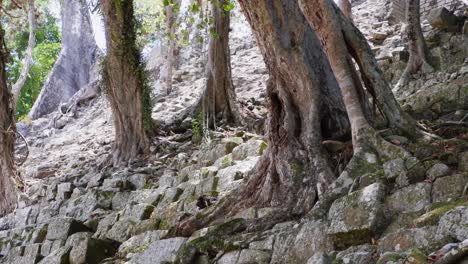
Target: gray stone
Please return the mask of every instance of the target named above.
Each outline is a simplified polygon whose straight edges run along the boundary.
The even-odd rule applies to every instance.
[[[406,175],[406,170],[405,163],[403,159],[396,159],[385,162],[383,165],[384,171],[386,178],[390,180],[391,181],[395,181],[397,177],[398,177],[403,174]]]
[[[116,251],[116,245],[110,241],[103,240],[97,239],[92,237],[92,233],[83,232],[79,233],[76,233],[69,237],[65,245],[72,247],[69,257],[70,263],[77,264],[98,264],[102,260],[106,258],[114,255]]]
[[[148,246],[152,243],[159,240],[167,234],[167,230],[156,230],[154,231],[148,231],[144,233],[132,237],[128,240],[122,243],[119,248],[118,250],[120,254],[125,255],[129,253],[133,253],[133,251],[143,247]]]
[[[423,210],[427,208],[431,203],[431,184],[422,182],[408,186],[398,190],[393,194],[387,198],[386,203],[387,207],[392,211],[397,213],[418,212]]]
[[[374,256],[376,252],[376,246],[366,244],[366,245],[355,246],[351,247],[344,251],[339,252],[336,257],[336,259],[341,261],[341,263],[346,264],[352,264],[371,263],[375,263]]]
[[[56,199],[61,200],[65,200],[70,198],[73,190],[73,185],[70,183],[62,183],[57,186],[57,194]]]
[[[68,200],[68,205],[65,209],[65,215],[72,217],[84,222],[91,218],[93,213],[97,209],[101,209],[105,210],[111,208],[112,201],[114,193],[109,191],[95,190],[89,190],[84,195],[77,198],[73,200]]]
[[[314,253],[319,252],[328,252],[332,250],[333,246],[329,240],[327,234],[328,226],[326,222],[322,221],[310,221],[303,223],[289,252],[289,256],[288,263],[305,263]]]
[[[247,159],[237,162],[234,166],[230,166],[226,168],[219,170],[217,176],[219,180],[218,182],[216,191],[221,192],[226,192],[231,190],[240,185],[243,179],[249,176],[254,169],[259,157],[248,157]]]
[[[423,249],[427,251],[430,251],[438,247],[437,243],[439,242],[435,238],[437,227],[433,226],[428,226],[428,227],[405,229],[402,229],[395,232],[387,235],[379,239],[378,244],[378,251],[381,255],[385,252],[393,251],[397,252],[400,251],[404,251],[408,250],[412,248],[416,248]]]
[[[446,165],[442,163],[437,163],[431,167],[427,172],[427,175],[429,179],[434,180],[439,177],[445,176],[449,174],[450,170],[450,168]]]
[[[459,22],[457,17],[444,7],[438,7],[440,8],[433,9],[429,14],[427,17],[429,24],[433,27],[437,29],[443,30],[451,32],[456,32],[458,31],[460,27]]]
[[[290,263],[291,261],[290,255],[289,253],[298,233],[298,229],[290,229],[287,231],[280,231],[280,229],[277,229],[276,234],[274,240],[272,258],[270,263]]]
[[[267,145],[265,141],[254,138],[253,138],[242,144],[234,148],[232,152],[232,156],[233,160],[242,160],[250,156],[258,156],[262,155],[264,150],[266,149]]]
[[[123,215],[125,217],[127,217],[133,219],[137,221],[140,221],[148,219],[151,215],[155,207],[149,204],[134,204],[132,205],[128,205],[125,209]]]
[[[259,264],[268,264],[270,261],[271,257],[271,253],[269,253],[265,251],[248,249],[245,249],[241,251],[237,264],[250,264],[254,263]]]
[[[111,226],[110,230],[106,231],[108,232],[104,234],[104,237],[122,243],[129,239],[132,235],[137,224],[137,222],[133,219],[127,218],[123,218],[121,219],[120,219]]]
[[[468,175],[464,174],[457,174],[455,175],[437,178],[433,185],[432,192],[432,200],[434,203],[452,201],[461,198],[465,187],[468,183]]]
[[[40,261],[39,264],[69,264],[69,255],[71,250],[71,246],[66,246],[56,250]]]
[[[71,235],[78,232],[83,232],[88,230],[86,226],[85,226],[80,222],[72,218],[56,218],[48,225],[48,229],[46,239],[49,240],[65,240]]]
[[[113,196],[112,201],[112,209],[115,210],[120,210],[124,208],[130,199],[131,195],[131,193],[129,192],[118,192]]]
[[[328,255],[326,253],[320,252],[315,254],[309,259],[308,258],[307,264],[331,264],[333,263],[333,259]]]
[[[463,172],[468,172],[468,151],[464,151],[466,152],[462,152],[459,156],[458,167],[458,169]]]
[[[352,193],[335,201],[332,205],[329,211],[328,218],[331,222],[328,233],[333,242],[337,248],[343,248],[354,245],[370,242],[372,238],[376,236],[384,223],[383,204],[383,198],[385,194],[384,186],[379,183],[375,183],[360,190]]]
[[[148,178],[149,178],[147,174],[134,174],[130,176],[129,176],[128,180],[137,190],[142,189],[144,189],[146,186]]]
[[[160,264],[175,261],[178,252],[180,251],[187,240],[187,238],[176,237],[171,239],[160,240],[153,243],[144,251],[140,253],[135,255],[129,262],[129,264]]]
[[[233,264],[237,263],[238,259],[239,259],[240,251],[231,251],[226,253],[215,263],[218,264]]]
[[[460,206],[451,210],[442,216],[440,220],[437,228],[437,232],[436,239],[441,240],[447,237],[461,241],[468,239],[468,206]]]

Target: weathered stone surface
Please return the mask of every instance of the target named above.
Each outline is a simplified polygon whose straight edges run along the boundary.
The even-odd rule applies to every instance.
[[[144,251],[138,254],[129,261],[129,264],[160,264],[168,262],[175,261],[177,254],[188,239],[186,238],[175,237],[177,238],[173,238],[162,240],[157,241],[153,243]]]
[[[148,231],[144,233],[132,237],[128,240],[122,243],[119,248],[118,250],[120,254],[125,255],[128,253],[133,253],[135,250],[149,246],[152,243],[160,239],[167,234],[167,230],[157,230],[153,231]]]
[[[438,29],[452,32],[456,32],[458,31],[460,27],[459,22],[457,17],[444,7],[440,7],[435,9],[430,12],[427,18],[431,26]]]
[[[217,176],[219,180],[217,186],[216,191],[220,192],[224,192],[229,191],[238,186],[242,181],[246,177],[252,172],[259,158],[257,157],[248,157],[247,159],[237,162],[234,166],[230,166],[224,169],[218,170]]]
[[[71,250],[71,246],[66,246],[56,250],[40,261],[39,264],[69,264],[69,254]]]
[[[57,186],[57,194],[56,199],[60,200],[64,200],[69,199],[73,190],[73,186],[72,184],[68,182],[69,183],[62,183]]]
[[[335,246],[339,248],[343,248],[354,245],[358,245],[363,243],[370,242],[373,237],[377,235],[384,223],[383,206],[383,198],[385,194],[384,187],[381,183],[374,183],[359,191],[354,192],[349,195],[335,201],[332,205],[328,214],[328,218],[331,222],[328,233]]]
[[[459,170],[463,172],[468,172],[468,151],[462,152],[459,156],[458,162]]]
[[[452,201],[460,198],[463,194],[464,189],[468,182],[468,174],[455,174],[457,175],[448,176],[439,178],[434,182],[432,190],[432,200],[434,203]]]
[[[468,206],[460,206],[451,210],[441,217],[439,224],[437,228],[437,232],[436,239],[439,240],[443,239],[446,237],[459,241],[463,241],[468,238]]]
[[[108,241],[97,239],[92,237],[92,233],[80,232],[81,233],[76,233],[69,237],[65,245],[72,247],[72,248],[69,254],[69,259],[70,263],[77,264],[96,264],[107,257],[110,257],[114,255],[116,251],[116,247],[115,243]]]
[[[231,251],[226,253],[215,263],[220,264],[230,264],[237,263],[238,258],[239,260],[240,251]]]
[[[427,175],[429,179],[434,180],[437,178],[448,175],[450,171],[450,168],[446,165],[442,163],[438,163],[434,165],[427,171]]]
[[[271,253],[265,251],[248,249],[245,249],[240,252],[239,258],[237,262],[237,264],[249,264],[253,263],[262,264],[266,264],[270,263],[271,255]]]
[[[405,251],[412,248],[417,248],[424,249],[428,251],[432,250],[438,247],[438,241],[434,240],[437,227],[433,226],[429,226],[427,227],[419,228],[403,229],[387,235],[378,240],[378,251],[381,255],[385,252],[392,252]]]
[[[333,263],[333,259],[328,255],[325,253],[320,252],[315,254],[307,261],[307,264],[331,264]]]
[[[336,256],[336,259],[341,261],[344,264],[352,264],[369,263],[373,263],[377,260],[375,260],[376,247],[377,246],[365,244],[367,245],[355,246],[351,247],[344,251],[339,252]]]
[[[385,162],[383,165],[384,171],[386,178],[390,180],[391,181],[395,181],[397,177],[398,177],[403,174],[406,174],[406,170],[405,163],[403,159],[396,159]]]
[[[393,194],[386,199],[386,204],[389,209],[394,212],[399,213],[416,212],[421,211],[427,208],[431,203],[431,184],[423,182],[411,185],[398,190]]]
[[[250,156],[258,156],[262,155],[267,146],[266,142],[262,140],[254,138],[253,138],[242,144],[234,148],[232,152],[232,156],[233,160],[242,160]]]
[[[329,240],[327,234],[328,224],[324,221],[309,221],[302,224],[301,228],[295,239],[294,244],[292,244],[289,252],[288,253],[289,257],[287,258],[288,263],[305,263],[314,253],[319,252],[327,252],[332,250],[333,246]]]
[[[71,235],[78,232],[83,232],[88,231],[88,228],[78,221],[72,218],[56,218],[48,225],[48,229],[46,239],[49,240],[65,240]]]
[[[121,218],[111,226],[111,228],[105,234],[100,236],[102,237],[122,243],[130,238],[137,224],[137,223],[134,219],[128,218]]]

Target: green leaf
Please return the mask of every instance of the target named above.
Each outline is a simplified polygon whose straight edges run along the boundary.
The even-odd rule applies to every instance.
[[[229,12],[233,10],[234,8],[235,7],[233,2],[230,1],[226,3],[226,5],[225,3],[223,7],[224,11]]]

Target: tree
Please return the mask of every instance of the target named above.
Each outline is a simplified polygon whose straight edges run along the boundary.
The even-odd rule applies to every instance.
[[[148,148],[149,144],[148,134],[153,133],[153,122],[151,118],[151,105],[150,101],[149,88],[146,84],[139,51],[135,44],[136,36],[134,27],[133,10],[133,0],[127,0],[116,1],[112,0],[101,0],[101,7],[103,12],[106,31],[107,53],[104,65],[104,78],[108,96],[114,117],[115,139],[113,154],[113,162],[115,166],[127,163],[135,159],[138,155],[146,152]]]
[[[165,7],[166,15],[166,26],[168,42],[166,62],[166,75],[165,77],[166,91],[169,95],[172,91],[172,87],[173,83],[172,82],[173,70],[175,61],[176,43],[176,30],[177,26],[176,23],[181,2],[181,0],[168,0]]]
[[[409,60],[405,69],[396,87],[400,87],[406,85],[409,81],[411,75],[421,70],[424,73],[432,72],[433,69],[429,62],[429,52],[427,48],[426,43],[422,31],[420,21],[420,0],[407,0],[406,23],[406,34],[408,41],[409,56]]]
[[[28,0],[28,15],[29,31],[28,46],[26,50],[26,54],[23,60],[23,67],[21,71],[20,75],[18,79],[12,88],[13,99],[13,103],[15,110],[17,104],[18,98],[22,89],[26,82],[33,58],[33,51],[36,44],[35,38],[36,22],[35,13],[34,0]]]
[[[228,4],[231,3],[227,0],[220,0],[222,1],[212,0],[211,5],[213,20],[213,25],[210,30],[211,34],[208,50],[208,60],[206,70],[207,77],[206,86],[200,101],[200,105],[202,109],[205,118],[210,126],[214,124],[216,117],[221,115],[225,121],[230,122],[240,121],[240,114],[236,102],[236,97],[231,75],[231,67],[229,42],[230,20],[230,12]]]
[[[39,96],[29,114],[30,118],[35,119],[55,111],[61,103],[67,102],[76,92],[87,85],[90,81],[90,72],[94,65],[99,61],[100,51],[95,42],[89,11],[85,0],[65,0],[60,2],[62,3],[62,48],[59,56],[46,82],[43,87]]]
[[[341,11],[344,15],[346,17],[352,21],[353,21],[352,8],[352,4],[351,6],[350,0],[338,0],[337,3],[337,4]]]
[[[5,32],[0,23],[0,216],[3,216],[13,210],[16,204],[16,192],[12,180],[16,173],[14,157],[14,146],[16,129],[14,116],[13,103],[6,81],[6,62],[8,58],[8,54],[4,40],[4,36]],[[0,0],[0,8],[2,5],[2,0]]]
[[[342,137],[348,133],[349,124],[340,95],[340,90],[317,37],[304,18],[296,0],[267,1],[263,0],[240,0],[239,3],[253,30],[271,76],[267,86],[267,91],[269,114],[266,126],[267,130],[268,148],[257,165],[255,172],[243,186],[224,198],[216,205],[206,209],[198,215],[182,222],[175,230],[175,234],[188,236],[194,231],[224,216],[231,216],[248,207],[275,207],[284,210],[281,214],[275,214],[284,220],[296,215],[303,215],[311,209],[319,198],[325,193],[336,177],[332,172],[321,144],[323,138]]]

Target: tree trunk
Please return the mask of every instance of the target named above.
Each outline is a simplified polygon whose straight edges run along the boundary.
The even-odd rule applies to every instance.
[[[254,174],[245,185],[221,201],[218,205],[199,216],[184,222],[178,228],[179,234],[187,235],[224,215],[232,215],[247,207],[278,207],[286,210],[285,217],[304,214],[310,210],[321,195],[335,179],[321,145],[323,136],[334,136],[347,134],[349,125],[341,98],[340,91],[318,39],[303,17],[296,0],[238,0],[253,30],[271,76],[267,89],[269,116],[267,122],[267,132],[268,148],[257,165]]]
[[[357,62],[367,91],[374,97],[374,100],[388,122],[388,126],[411,138],[417,137],[418,133],[414,120],[402,111],[392,92],[390,87],[379,68],[376,60],[366,39],[350,20],[345,18],[333,2],[329,0],[319,0],[310,1],[300,0],[301,6],[306,17],[314,28],[319,28],[318,33],[327,48],[328,52],[334,54],[330,60],[333,67],[338,69],[335,74],[342,84],[350,84],[353,73],[354,65],[351,63],[349,55]],[[320,14],[316,11],[318,3],[320,6]],[[359,81],[354,77],[354,84],[358,85]],[[339,68],[346,67],[349,71]],[[341,58],[347,58],[345,61]]]
[[[208,60],[206,69],[207,79],[205,90],[200,101],[202,110],[205,118],[210,126],[214,125],[217,117],[221,115],[223,119],[228,122],[240,122],[240,114],[236,102],[236,97],[231,75],[231,67],[229,42],[230,20],[230,12],[225,12],[223,8],[224,0],[212,2],[212,15],[214,20],[213,29],[217,35],[210,38],[208,53]]]
[[[349,0],[338,0],[337,3],[338,6],[341,11],[344,15],[346,17],[352,21],[353,21],[352,8],[352,6]]]
[[[341,92],[351,125],[354,152],[359,151],[362,143],[359,137],[362,130],[371,128],[365,116],[358,91],[363,89],[360,81],[357,77],[357,73],[340,29],[339,22],[332,11],[329,0],[299,0],[299,3],[305,16],[319,37],[323,45],[337,81],[341,89]],[[365,105],[369,102],[363,102]]]
[[[30,118],[35,119],[55,111],[61,103],[67,102],[76,92],[87,85],[90,81],[90,73],[94,64],[98,62],[100,51],[95,42],[89,11],[85,0],[65,0],[60,2],[62,3],[62,48],[59,57],[56,62],[43,87],[39,96],[29,114]]]
[[[175,37],[176,33],[176,24],[178,13],[174,11],[174,6],[180,7],[181,2],[180,0],[176,0],[172,3],[165,7],[166,15],[166,22],[168,42],[166,64],[166,75],[165,77],[166,91],[168,95],[172,92],[173,86],[172,78],[173,76],[173,72],[175,61],[176,41]]]
[[[35,38],[36,22],[35,13],[34,0],[28,0],[28,12],[29,34],[28,45],[25,56],[23,60],[23,66],[19,77],[15,84],[12,86],[13,102],[14,107],[16,110],[17,101],[21,91],[27,79],[30,67],[32,63],[33,51],[35,44]]]
[[[128,163],[135,159],[138,155],[146,152],[149,144],[147,132],[152,133],[151,108],[149,94],[149,89],[144,80],[143,69],[140,60],[140,55],[135,43],[136,36],[134,31],[133,0],[123,0],[119,1],[109,0],[101,0],[101,5],[103,12],[106,31],[107,49],[107,55],[105,62],[104,76],[108,96],[114,117],[115,137],[113,156],[113,162],[115,166]]]
[[[425,73],[434,71],[429,62],[429,54],[422,31],[420,23],[420,0],[408,0],[407,4],[406,21],[407,24],[406,33],[408,39],[409,59],[408,63],[397,85],[399,87],[406,85],[409,81],[410,75],[416,73],[420,70]]]
[[[15,208],[16,202],[16,193],[12,180],[16,173],[14,157],[14,153],[15,131],[16,131],[12,101],[6,82],[6,73],[5,68],[8,55],[5,48],[4,37],[5,33],[0,23],[0,217],[10,212]],[[2,1],[0,0],[0,6],[2,5]]]

